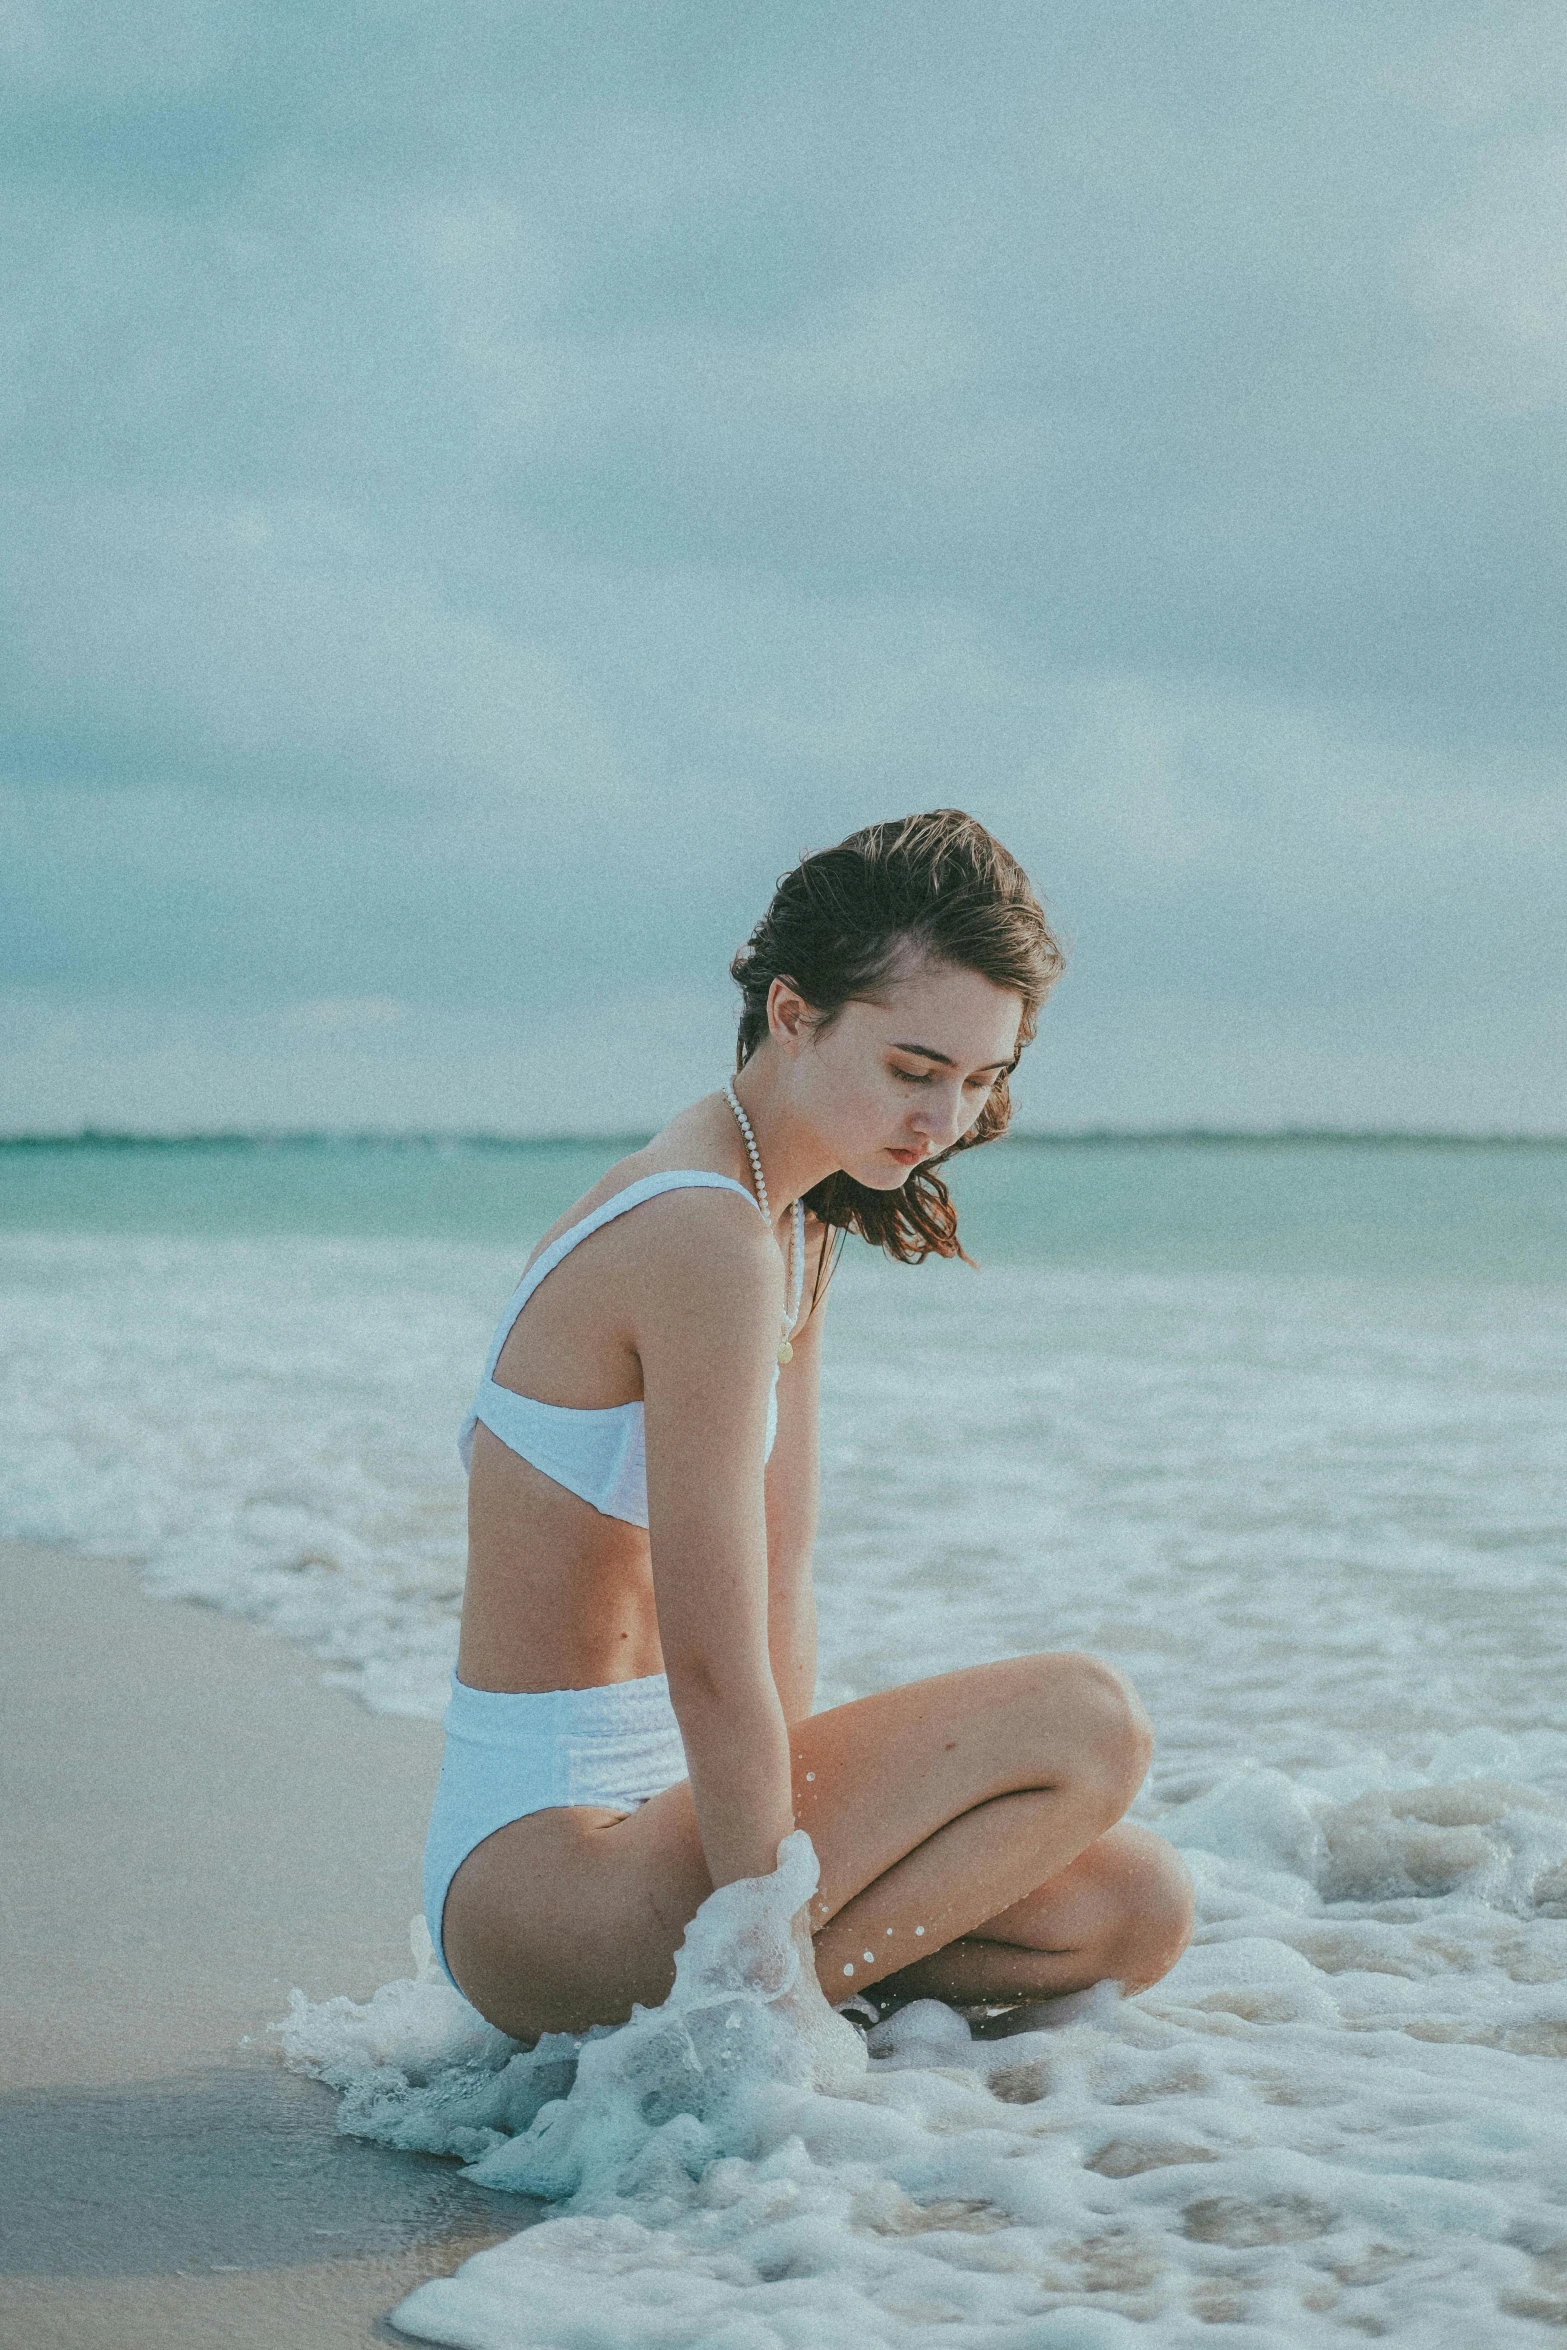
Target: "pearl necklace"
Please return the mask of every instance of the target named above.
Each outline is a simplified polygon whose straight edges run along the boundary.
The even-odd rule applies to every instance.
[[[804,1212],[801,1200],[793,1202],[789,1249],[789,1297],[782,1323],[776,1359],[781,1367],[792,1361],[792,1331],[798,1315],[803,1286],[804,1262]],[[772,1223],[769,1197],[754,1131],[730,1080],[725,1080],[724,1092],[741,1132],[749,1158],[759,1207],[770,1232]]]

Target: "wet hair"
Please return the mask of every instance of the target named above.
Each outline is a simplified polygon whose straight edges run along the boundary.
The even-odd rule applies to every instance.
[[[865,827],[834,847],[812,854],[781,878],[771,904],[730,967],[743,995],[736,1066],[741,1069],[768,1034],[767,1001],[773,980],[785,979],[812,1007],[820,1034],[849,1001],[874,997],[912,954],[975,973],[1021,997],[1018,1051],[1033,1038],[1044,997],[1063,967],[1063,954],[1022,866],[976,820],[957,810],[944,809]],[[956,1209],[937,1170],[952,1151],[918,1165],[902,1186],[888,1192],[861,1185],[839,1170],[805,1194],[805,1205],[828,1227],[855,1233],[901,1262],[966,1255],[958,1239]],[[951,1148],[959,1152],[995,1139],[1005,1132],[1012,1114],[1006,1073],[1001,1074],[974,1126]]]

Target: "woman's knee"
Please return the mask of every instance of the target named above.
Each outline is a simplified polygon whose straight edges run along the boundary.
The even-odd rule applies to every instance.
[[[1179,1853],[1162,1837],[1136,1823],[1123,1822],[1101,1842],[1108,1873],[1114,1884],[1119,1946],[1113,1970],[1128,1993],[1147,1989],[1169,1972],[1189,1944],[1194,1920],[1194,1895],[1191,1878]]]
[[[1145,1779],[1153,1751],[1152,1727],[1133,1683],[1106,1660],[1086,1652],[1056,1652],[1020,1660],[1029,1671],[1040,1724],[1053,1745],[1066,1733],[1066,1768],[1104,1807],[1106,1825],[1120,1818]]]

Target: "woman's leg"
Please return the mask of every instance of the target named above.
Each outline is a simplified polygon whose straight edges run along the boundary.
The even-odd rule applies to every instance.
[[[813,1910],[819,1976],[831,1997],[895,1976],[897,1991],[966,2001],[1050,1996],[1110,1977],[1142,1987],[1167,1971],[1190,1936],[1190,1888],[1183,1865],[1162,1838],[1119,1820],[1146,1773],[1153,1741],[1136,1692],[1097,1658],[1047,1655],[936,1677],[813,1718],[818,1766],[813,1783],[796,1786],[797,1819],[811,1832],[822,1864],[822,1889]],[[934,1794],[946,1816],[922,1837],[910,1812]]]
[[[1111,1668],[1090,1657],[1046,1654],[934,1677],[813,1716],[794,1729],[796,1815],[818,1850],[823,1882],[811,1909],[820,1978],[831,1998],[897,1975],[897,1988],[971,1999],[1051,1995],[1114,1971],[1130,1981],[1155,1980],[1178,1953],[1179,1866],[1159,1839],[1128,1829],[1091,1860],[1142,1782],[1152,1744],[1137,1695]],[[443,1938],[455,1976],[482,2012],[520,2037],[614,2020],[666,1996],[682,1930],[710,1889],[688,1790],[682,1783],[628,1816],[577,1808],[540,1813],[497,1832],[464,1861],[448,1895]]]
[[[959,2005],[1006,1999],[1045,1999],[1114,1979],[1130,1992],[1146,1988],[1167,1972],[1190,1941],[1193,1906],[1191,1880],[1178,1854],[1164,1839],[1138,1824],[1122,1821],[1088,1847],[1066,1870],[982,1926],[885,1979],[883,1987],[902,1998],[937,1997]]]

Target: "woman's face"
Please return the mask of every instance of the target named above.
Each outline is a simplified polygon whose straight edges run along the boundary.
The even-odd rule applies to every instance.
[[[851,1000],[824,1030],[810,1030],[794,1057],[794,1107],[809,1120],[845,1172],[869,1188],[890,1190],[900,1187],[917,1164],[951,1147],[977,1120],[997,1080],[1015,1060],[1022,1005],[1020,997],[971,971],[913,956],[871,1000]]]

